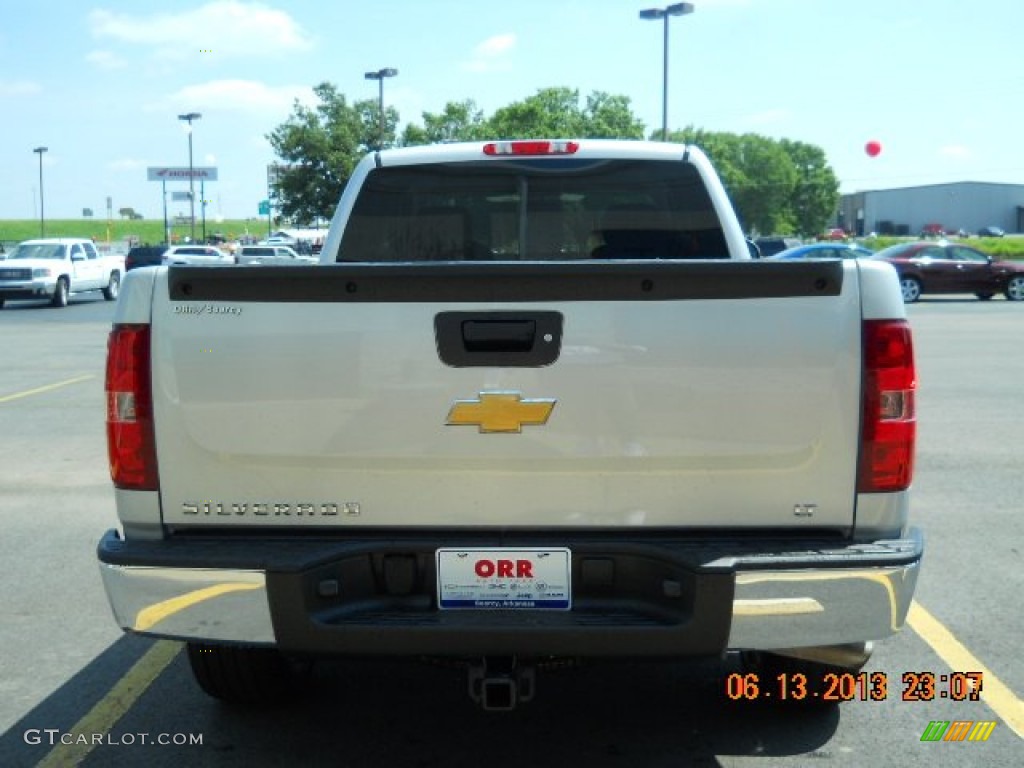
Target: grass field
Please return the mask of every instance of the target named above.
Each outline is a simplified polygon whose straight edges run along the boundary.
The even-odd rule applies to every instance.
[[[110,242],[120,244],[132,237],[143,243],[159,243],[164,241],[162,219],[144,220],[113,220],[109,223],[100,219],[56,219],[45,221],[45,232],[47,237],[76,237],[93,238],[98,243]],[[206,223],[206,234],[222,234],[231,239],[247,234],[264,238],[268,232],[267,220],[256,218],[247,220],[227,220],[218,222],[208,219]],[[0,242],[8,244],[40,236],[40,222],[36,220],[0,220]],[[172,225],[172,238],[180,239],[190,235],[190,227],[186,225]],[[196,238],[201,240],[202,228],[201,221],[196,222]]]

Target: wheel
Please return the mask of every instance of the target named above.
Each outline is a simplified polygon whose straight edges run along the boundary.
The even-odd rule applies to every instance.
[[[265,648],[226,646],[196,643],[187,643],[189,661],[195,680],[202,690],[210,696],[236,706],[264,706],[287,701],[296,683],[296,673],[289,661],[277,649]]]
[[[921,283],[917,278],[909,277],[903,277],[900,281],[900,286],[904,303],[911,303],[915,302],[920,298],[921,292]]]
[[[984,292],[980,293],[976,293],[976,296],[979,300],[986,301],[990,300],[994,295],[993,293]]]
[[[119,292],[120,274],[116,271],[111,273],[109,279],[107,287],[103,289],[103,296],[108,301],[113,301],[118,298]]]
[[[57,282],[55,290],[51,300],[51,305],[55,307],[66,307],[68,303],[69,293],[68,277],[60,277]]]
[[[1008,300],[1015,301],[1020,301],[1024,300],[1024,275],[1016,275],[1008,281],[1005,291],[1005,295]]]

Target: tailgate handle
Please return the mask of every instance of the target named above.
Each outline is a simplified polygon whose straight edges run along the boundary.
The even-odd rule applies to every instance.
[[[563,318],[560,312],[544,310],[513,310],[509,311],[449,311],[438,313],[434,319],[436,344],[439,358],[445,364],[454,367],[493,366],[506,367],[540,367],[552,364],[558,359],[561,347]]]
[[[535,320],[467,320],[462,323],[462,333],[464,348],[469,352],[508,352],[512,351],[527,352],[533,348],[537,324]]]

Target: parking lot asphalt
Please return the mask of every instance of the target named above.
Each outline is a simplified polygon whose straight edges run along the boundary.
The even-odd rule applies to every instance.
[[[483,713],[469,701],[461,671],[410,660],[343,660],[317,666],[303,696],[272,710],[239,711],[226,708],[200,694],[177,643],[123,636],[114,624],[100,584],[94,552],[100,534],[116,524],[104,444],[103,363],[113,304],[85,296],[63,310],[13,301],[0,314],[0,495],[3,518],[0,654],[0,765],[301,765],[544,766],[804,765],[811,760],[837,766],[1020,765],[1024,734],[1024,667],[1020,663],[1023,529],[1020,436],[1024,421],[1017,394],[1024,377],[1024,357],[1016,353],[1024,325],[1024,307],[1000,300],[982,303],[962,296],[923,301],[909,308],[920,375],[918,453],[911,518],[926,531],[926,555],[908,627],[880,644],[867,670],[884,674],[890,687],[883,701],[852,701],[837,707],[796,709],[729,699],[722,684],[737,662],[607,663],[541,671],[535,700],[509,713]],[[906,675],[934,674],[936,681],[955,672],[983,672],[981,701],[906,699]],[[994,723],[985,742],[922,742],[931,722]]]

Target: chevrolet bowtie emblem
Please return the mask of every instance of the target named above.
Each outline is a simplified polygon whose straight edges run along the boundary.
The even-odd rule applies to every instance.
[[[446,425],[470,425],[477,426],[480,433],[520,433],[523,425],[542,425],[546,423],[555,405],[555,399],[523,399],[519,392],[480,392],[478,400],[457,400],[450,410],[447,419]]]

